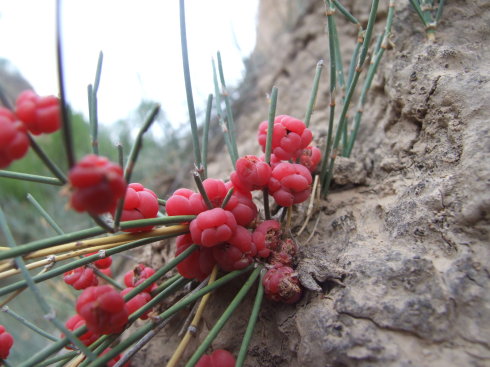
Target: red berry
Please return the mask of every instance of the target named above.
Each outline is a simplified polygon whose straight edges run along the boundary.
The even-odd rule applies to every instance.
[[[27,134],[27,129],[20,121],[16,119],[15,115],[6,108],[0,107],[0,168],[6,168],[14,160],[22,158],[27,152],[30,144]]]
[[[269,256],[271,251],[277,251],[282,235],[281,226],[279,222],[274,220],[268,220],[259,224],[253,233],[253,240],[257,248],[258,255],[265,258]]]
[[[217,349],[210,355],[203,355],[194,367],[235,367],[236,362],[234,356],[229,352],[225,350],[221,349]]]
[[[128,319],[128,314],[123,297],[114,289],[111,286],[103,285],[104,286],[90,287],[84,290],[78,298],[76,304],[76,309],[79,315],[85,320],[88,330],[100,334],[110,334],[122,332]]]
[[[60,106],[59,99],[53,96],[49,96],[41,97],[31,90],[26,90],[19,95],[16,102],[16,114],[26,125],[30,132],[36,135],[43,133],[51,133],[57,131],[60,127]]]
[[[127,272],[124,277],[124,282],[127,287],[135,287],[139,285],[154,274],[155,274],[155,270],[153,268],[145,266],[144,264],[138,264],[134,269]],[[156,283],[152,283],[149,287],[147,287],[144,291],[149,293],[157,287]]]
[[[63,278],[66,283],[72,286],[77,290],[85,289],[89,287],[98,285],[98,280],[93,270],[90,268],[84,266],[76,268],[67,272],[65,272]]]
[[[190,230],[193,242],[206,247],[212,247],[229,240],[233,235],[237,225],[235,218],[232,213],[220,208],[216,208],[200,213],[190,224]]]
[[[312,177],[310,171],[305,167],[299,164],[295,164],[284,162],[276,166],[272,172],[272,176],[269,182],[269,192],[274,198],[277,204],[284,207],[288,207],[294,204],[303,202],[309,197],[311,190]]]
[[[0,325],[0,360],[5,359],[7,359],[8,356],[11,348],[14,343],[14,340],[11,334],[7,332],[6,331],[4,326]]]
[[[112,260],[111,256],[106,256],[108,257],[101,258],[100,260],[96,260],[93,264],[100,270],[110,268],[110,267],[112,264]],[[97,252],[93,252],[93,253],[86,254],[85,257],[86,257],[97,254]]]
[[[321,152],[318,148],[310,146],[303,150],[299,158],[301,164],[306,167],[311,171],[309,172],[314,172],[316,169],[321,160]]]
[[[238,159],[236,162],[236,175],[231,177],[234,184],[237,178],[240,182],[240,184],[248,189],[248,191],[264,189],[262,188],[266,187],[271,175],[271,167],[266,163],[262,161],[257,157],[253,155],[248,155]]]
[[[179,188],[181,189],[176,190],[172,196],[166,201],[166,211],[168,216],[187,215],[196,215],[206,210],[207,209],[203,202],[200,194],[198,194],[191,190],[183,188]]]
[[[225,271],[241,270],[253,262],[253,258],[257,253],[255,245],[252,241],[252,237],[249,231],[245,227],[238,226],[234,236],[226,243],[221,244],[212,248],[214,258],[220,267]]]
[[[196,279],[200,281],[204,280],[211,272],[216,262],[212,253],[212,249],[204,247],[200,247],[193,252],[186,258],[177,265],[178,272],[184,277],[188,279]],[[177,256],[191,246],[193,242],[190,234],[177,236],[176,245],[176,249],[175,256]]]
[[[295,159],[301,154],[301,150],[306,148],[312,140],[312,134],[302,121],[290,116],[284,115],[277,115],[274,121],[274,126],[272,142],[272,153],[279,159],[284,160]],[[259,125],[259,130],[258,139],[263,151],[265,151],[268,123],[269,122],[265,121]]]
[[[108,364],[105,365],[108,367],[112,367],[121,359],[121,355],[118,355],[106,363]],[[103,355],[108,353],[111,349],[112,348],[106,348],[100,355],[100,356],[104,356]],[[126,362],[122,367],[130,367],[131,363],[130,362]]]
[[[283,241],[280,241],[279,245],[271,254],[268,262],[272,265],[285,266],[292,266],[294,258],[297,252],[297,246],[291,238],[288,238]]]
[[[85,325],[85,321],[80,315],[76,314],[66,321],[65,326],[66,326],[68,330],[73,331]],[[94,333],[90,331],[87,331],[87,332],[78,337],[82,342],[84,345],[88,346],[90,345],[98,339],[101,335]],[[63,333],[60,337],[64,337]]]
[[[81,212],[86,211],[92,214],[99,214],[114,211],[117,205],[118,200],[125,194],[126,185],[122,168],[118,165],[109,161],[107,158],[91,154],[86,156],[71,169],[68,177],[73,190],[70,202],[71,206],[77,211]]]
[[[158,200],[157,196],[153,191],[146,188],[142,185],[138,183],[130,183],[126,191],[124,206],[121,218],[121,221],[156,218],[158,211]],[[137,232],[152,230],[154,226],[142,227],[134,228],[123,230],[131,233]]]
[[[270,161],[271,170],[272,169],[274,169],[277,164],[281,163],[281,160],[278,158],[273,154],[271,154]],[[259,157],[260,160],[265,162],[265,154],[264,154]]]
[[[150,294],[146,292],[141,292],[126,302],[126,308],[129,314],[131,315],[149,302],[152,298]],[[120,292],[124,298],[124,296],[134,289],[133,287],[129,287]],[[140,317],[141,320],[145,320],[148,319],[148,315],[151,311],[151,308]]]
[[[235,218],[237,224],[246,227],[250,225],[256,217],[258,212],[257,208],[252,199],[250,192],[246,193],[235,189],[228,203],[224,209],[231,212]],[[235,187],[230,180],[225,185],[228,191],[231,187]]]
[[[267,297],[275,301],[279,301],[287,303],[294,303],[298,301],[301,296],[301,287],[298,279],[294,274],[294,270],[287,266],[281,266],[281,267],[269,269],[263,278],[264,291]]]

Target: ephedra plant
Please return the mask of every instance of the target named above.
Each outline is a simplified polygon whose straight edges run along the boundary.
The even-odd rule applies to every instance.
[[[90,121],[93,151],[84,157],[75,157],[68,107],[64,99],[58,3],[58,51],[60,98],[38,96],[32,91],[23,92],[15,103],[0,109],[0,167],[5,168],[32,148],[54,177],[2,170],[0,176],[4,179],[27,180],[62,187],[70,209],[91,216],[96,226],[67,234],[56,224],[56,213],[48,213],[31,197],[30,201],[59,235],[21,244],[16,244],[9,227],[9,218],[0,209],[0,225],[5,238],[0,247],[0,279],[8,279],[17,274],[23,275],[21,280],[8,282],[0,289],[1,303],[5,312],[19,321],[19,327],[26,327],[50,341],[46,348],[25,353],[20,366],[129,366],[132,357],[157,334],[180,311],[193,304],[198,305],[188,330],[167,366],[183,363],[187,366],[243,366],[264,296],[271,302],[295,303],[300,300],[303,290],[294,268],[299,247],[290,226],[293,206],[310,201],[311,205],[327,195],[333,175],[337,155],[350,156],[358,133],[367,94],[384,51],[389,48],[395,1],[387,1],[388,13],[383,31],[373,42],[373,32],[379,1],[373,0],[366,28],[338,1],[325,0],[328,29],[330,84],[328,131],[325,143],[316,143],[308,124],[316,102],[323,61],[318,62],[304,120],[288,115],[276,115],[278,89],[273,86],[269,100],[269,115],[257,122],[257,142],[264,155],[239,154],[230,98],[226,88],[221,55],[217,53],[217,63],[213,63],[215,94],[209,97],[202,138],[199,136],[193,100],[186,37],[184,2],[180,0],[182,54],[195,164],[192,174],[197,188],[180,188],[167,198],[160,198],[157,192],[131,180],[146,133],[150,128],[159,110],[157,105],[149,112],[126,159],[120,146],[117,164],[100,155],[97,141],[97,93],[102,66],[102,53],[99,61],[94,85],[89,86]],[[180,360],[208,302],[214,302],[211,292],[244,274],[249,275],[236,295],[187,362]],[[123,277],[113,277],[110,270],[112,256],[174,236],[176,240],[175,258],[155,270],[137,262]],[[236,355],[224,350],[209,351],[211,343],[247,295],[255,298],[241,347]],[[209,126],[212,121],[213,99],[216,112],[216,121],[222,128],[226,145],[234,170],[227,177],[215,178],[207,177],[207,147]],[[56,277],[60,278],[79,292],[70,319],[58,320],[56,312],[39,289],[37,284]],[[50,335],[7,305],[24,290],[32,293],[44,315],[60,332],[56,335]],[[39,147],[33,135],[52,133],[61,128],[68,170],[61,170]],[[336,27],[338,12],[358,28],[355,50],[345,74]],[[4,327],[0,325],[0,359],[9,367],[8,352],[18,344]],[[184,295],[163,311],[159,305],[177,292]],[[349,106],[357,98],[357,111],[352,122],[348,117]],[[144,320],[132,327],[137,319]]]

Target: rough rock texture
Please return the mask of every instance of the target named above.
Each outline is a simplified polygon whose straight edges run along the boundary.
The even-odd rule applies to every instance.
[[[302,282],[310,290],[296,306],[265,303],[245,366],[490,366],[490,255],[489,242],[490,201],[489,66],[490,2],[483,0],[463,0],[447,3],[434,43],[427,42],[419,19],[406,1],[397,2],[392,39],[395,48],[386,52],[368,99],[359,136],[351,158],[341,160],[333,191],[317,208],[305,231],[297,240],[302,244],[298,271]],[[323,58],[328,66],[327,39],[322,1],[283,2],[261,0],[257,48],[249,63],[250,71],[243,87],[238,122],[241,153],[257,153],[256,127],[267,115],[266,95],[275,84],[279,87],[278,112],[303,117],[308,100],[316,62]],[[235,315],[213,346],[227,348],[237,354],[250,305],[244,304],[243,314]],[[325,134],[328,114],[328,70],[326,66],[322,78],[321,89],[311,127],[317,135]],[[356,28],[339,15],[337,19],[346,66],[355,41]],[[341,2],[362,21],[366,21],[370,2],[349,0]],[[234,291],[227,289],[207,312],[209,321],[220,315]],[[217,164],[210,168],[210,175],[226,178],[230,169]],[[380,2],[378,32],[384,24],[387,2]],[[297,230],[304,220],[304,207],[296,211]]]

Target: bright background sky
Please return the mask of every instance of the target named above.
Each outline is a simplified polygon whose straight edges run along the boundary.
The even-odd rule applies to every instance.
[[[88,115],[87,98],[87,85],[93,83],[99,51],[103,51],[104,59],[98,96],[99,104],[99,122],[106,124],[128,117],[144,98],[160,102],[168,118],[175,125],[186,122],[188,117],[182,69],[179,26],[179,0],[64,0],[62,11],[65,75],[68,100],[74,109]],[[250,54],[255,44],[255,31],[258,0],[237,1],[225,0],[186,0],[187,32],[191,73],[196,109],[203,109],[208,94],[213,92],[211,59],[219,49],[222,55],[226,80],[228,85],[236,84],[241,80],[244,70],[242,59]],[[41,95],[58,94],[55,52],[55,0],[0,0],[0,57],[9,59]]]

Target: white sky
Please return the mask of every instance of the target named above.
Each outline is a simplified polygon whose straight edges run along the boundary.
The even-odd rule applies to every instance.
[[[99,103],[99,121],[106,124],[128,116],[144,98],[160,102],[170,121],[176,125],[186,121],[188,117],[182,69],[180,41],[178,0],[64,0],[63,5],[63,32],[65,75],[68,100],[76,110],[87,114],[87,85],[93,83],[99,51],[105,52],[98,97]],[[255,44],[255,29],[258,0],[186,0],[186,19],[191,75],[196,108],[202,108],[209,93],[213,93],[211,58],[220,50],[223,58],[225,76],[228,85],[236,84],[242,77],[244,70],[242,59],[250,54]],[[9,59],[41,95],[58,94],[55,52],[55,0],[0,0],[0,57]]]

